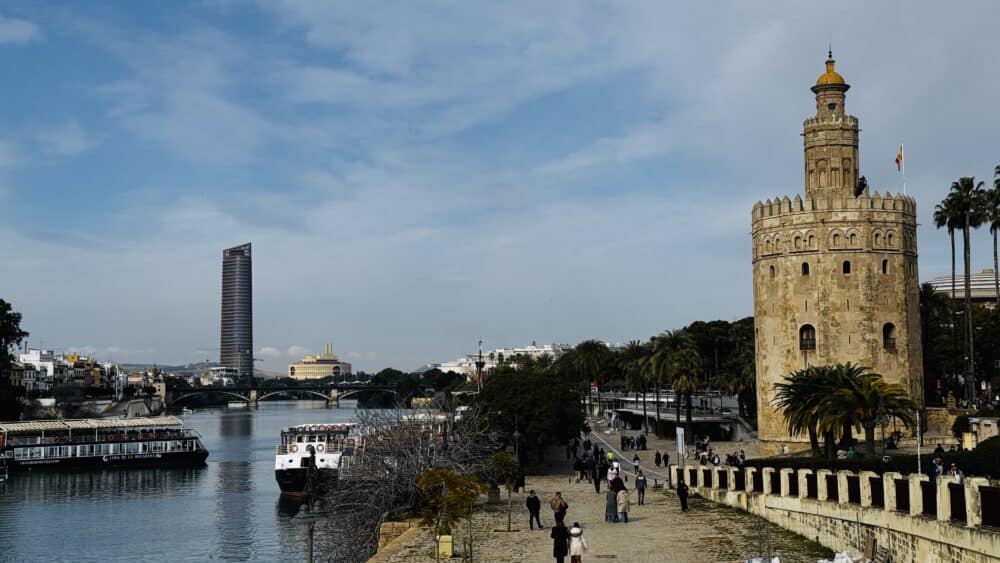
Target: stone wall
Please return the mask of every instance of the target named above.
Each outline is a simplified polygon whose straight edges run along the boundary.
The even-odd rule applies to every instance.
[[[672,483],[677,483],[684,468],[691,490],[713,501],[746,510],[836,551],[848,549],[862,552],[866,538],[874,537],[878,545],[887,548],[894,562],[927,562],[982,563],[1000,561],[1000,534],[983,527],[981,487],[989,487],[989,480],[969,477],[959,486],[951,476],[930,484],[926,475],[889,473],[880,476],[873,472],[855,473],[848,471],[774,469],[692,466],[686,468],[670,465]]]

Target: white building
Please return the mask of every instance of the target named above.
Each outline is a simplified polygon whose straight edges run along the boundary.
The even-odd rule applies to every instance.
[[[538,346],[533,342],[530,346],[499,348],[483,352],[484,372],[488,372],[504,361],[510,362],[512,358],[521,355],[536,359],[548,355],[553,361],[574,347],[568,345],[555,343]],[[476,375],[476,368],[475,363],[478,358],[478,352],[451,361],[438,364],[431,364],[428,368],[436,368],[443,372],[451,371],[470,377]]]
[[[35,349],[31,348],[25,353],[19,354],[18,362],[26,366],[31,366],[37,371],[34,384],[38,389],[43,390],[50,388],[53,383],[63,383],[56,378],[63,379],[67,370],[65,363],[50,350]]]

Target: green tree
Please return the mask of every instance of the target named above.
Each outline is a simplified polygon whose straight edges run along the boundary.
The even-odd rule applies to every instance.
[[[23,409],[23,404],[21,400],[23,389],[13,385],[11,375],[11,366],[16,348],[30,334],[19,327],[23,316],[14,311],[12,305],[0,298],[0,420],[19,420]]]
[[[952,199],[963,235],[964,271],[965,276],[964,285],[964,294],[966,329],[966,346],[967,398],[971,400],[975,395],[974,326],[972,315],[971,292],[971,242],[970,237],[971,229],[979,227],[983,222],[983,203],[984,195],[983,182],[976,182],[974,177],[963,177],[953,183],[948,197]]]
[[[954,364],[958,356],[958,352],[954,312],[956,293],[956,261],[955,232],[961,224],[960,211],[957,207],[955,199],[949,196],[935,206],[933,217],[936,228],[946,228],[949,233],[951,257],[951,289],[949,307],[950,318],[949,323],[952,333],[952,370],[956,368]]]
[[[827,367],[814,367],[793,372],[784,381],[775,384],[775,400],[773,407],[783,412],[789,434],[794,436],[805,431],[808,435],[813,457],[820,457],[819,433],[820,403],[824,395],[833,387],[831,370]],[[827,444],[828,451],[831,446]]]
[[[615,353],[616,364],[621,373],[626,389],[635,393],[637,401],[641,391],[643,410],[643,419],[645,432],[649,433],[649,428],[646,401],[647,380],[644,368],[645,359],[651,353],[648,346],[636,340],[631,340],[622,348]]]
[[[496,367],[485,382],[476,400],[483,412],[487,414],[493,427],[510,437],[516,432],[522,436],[521,441],[537,459],[542,459],[545,445],[551,443],[565,444],[570,439],[578,435],[584,419],[580,408],[581,394],[579,385],[568,377],[557,373],[540,371],[536,369],[519,370],[511,366]],[[526,453],[522,448],[519,452],[522,461]]]
[[[436,536],[449,535],[461,518],[469,516],[476,499],[486,491],[487,487],[473,477],[457,473],[448,469],[435,469],[423,473],[418,479],[417,483],[424,495],[426,501],[421,514],[421,524],[432,528]]]
[[[585,389],[587,389],[587,397],[591,396],[589,390],[591,385],[596,386],[598,406],[600,404],[601,390],[602,385],[607,382],[609,369],[613,366],[613,357],[607,345],[597,340],[586,340],[577,345],[571,355],[577,374],[584,379]]]
[[[994,282],[996,304],[1000,307],[1000,262],[998,262],[998,231],[1000,231],[1000,172],[997,173],[994,183],[994,188],[985,194],[983,207],[985,220],[988,224],[993,240]]]

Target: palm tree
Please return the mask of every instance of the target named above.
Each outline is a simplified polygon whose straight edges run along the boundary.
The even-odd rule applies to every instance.
[[[643,361],[648,353],[648,348],[638,340],[632,340],[616,353],[616,362],[627,389],[634,392],[637,400],[641,391],[642,395],[644,428],[647,434],[649,429],[646,405],[646,383],[643,371]]]
[[[580,375],[584,376],[587,390],[592,385],[596,385],[598,409],[600,407],[600,388],[612,359],[612,355],[606,344],[596,340],[587,340],[577,345],[574,350],[575,367]]]
[[[963,233],[965,309],[966,322],[967,398],[971,401],[975,393],[974,336],[971,300],[971,248],[970,233],[971,229],[979,227],[983,221],[983,181],[977,184],[974,177],[963,177],[953,183],[948,197],[953,200],[955,210]]]
[[[909,429],[914,423],[913,413],[916,406],[902,386],[885,382],[880,375],[852,365],[846,364],[837,367],[850,371],[850,377],[843,381],[844,386],[826,397],[824,401],[831,412],[839,412],[843,418],[843,423],[851,428],[863,428],[865,437],[865,452],[869,455],[875,454],[875,429],[881,417],[894,417],[899,420]]]
[[[950,240],[951,258],[951,287],[950,302],[952,339],[953,344],[952,353],[952,371],[957,373],[958,341],[956,334],[955,315],[956,277],[955,231],[960,223],[959,213],[955,205],[955,200],[950,195],[935,206],[933,218],[936,228],[947,228]]]
[[[824,395],[829,390],[830,370],[827,366],[814,366],[791,373],[784,382],[775,383],[776,398],[773,407],[783,412],[789,434],[794,435],[800,434],[804,431],[808,433],[812,454],[815,458],[821,455],[819,443],[819,405]]]

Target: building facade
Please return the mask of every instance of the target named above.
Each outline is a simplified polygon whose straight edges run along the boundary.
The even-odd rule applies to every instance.
[[[915,200],[905,195],[871,194],[859,180],[858,150],[859,134],[858,119],[845,113],[846,92],[850,87],[836,70],[831,53],[824,72],[812,88],[816,98],[816,115],[804,121],[804,196],[784,197],[757,203],[752,208],[752,250],[759,438],[769,442],[806,441],[807,436],[789,437],[783,415],[774,409],[775,385],[791,373],[810,366],[851,362],[870,368],[891,383],[902,384],[918,404],[923,400]]]
[[[241,379],[252,379],[253,370],[252,260],[250,243],[223,250],[222,277],[220,339],[220,363],[224,366],[234,369]]]
[[[340,360],[334,353],[332,343],[327,343],[323,354],[307,356],[300,361],[289,365],[288,370],[288,376],[299,380],[320,379],[326,377],[338,377],[350,375],[352,367],[350,363]]]

